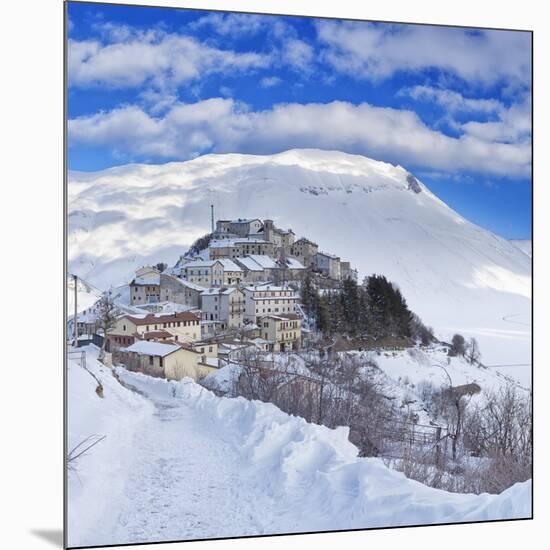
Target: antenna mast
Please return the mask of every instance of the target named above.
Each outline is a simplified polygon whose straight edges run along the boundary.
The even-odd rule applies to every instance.
[[[214,206],[215,205],[211,204],[211,232],[214,233]]]

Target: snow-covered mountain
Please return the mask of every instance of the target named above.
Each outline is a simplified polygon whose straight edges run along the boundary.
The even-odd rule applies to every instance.
[[[128,165],[93,173],[69,173],[69,269],[100,288],[127,283],[135,268],[147,263],[162,261],[173,263],[195,239],[210,231],[210,205],[214,204],[216,218],[256,217],[273,219],[278,226],[293,229],[298,236],[306,236],[319,244],[321,249],[351,261],[362,276],[372,273],[382,273],[399,285],[412,308],[444,338],[457,331],[478,337],[486,363],[530,363],[531,262],[529,257],[510,242],[469,222],[441,201],[404,168],[341,152],[313,150],[291,150],[277,155],[263,156],[232,154],[203,156],[187,162],[158,165]]]
[[[532,258],[532,240],[522,239],[512,239],[514,240],[509,241],[521,250],[527,255]]]

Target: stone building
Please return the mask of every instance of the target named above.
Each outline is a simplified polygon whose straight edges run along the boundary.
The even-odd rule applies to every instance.
[[[277,249],[282,248],[288,255],[295,240],[295,235],[292,229],[284,230],[275,227],[273,220],[267,219],[263,223],[263,237],[266,241],[274,243]]]
[[[160,274],[160,290],[161,300],[185,305],[194,308],[200,308],[200,296],[207,286],[202,286],[180,278],[165,274]]]
[[[244,322],[245,304],[245,300],[243,292],[236,288],[227,288],[223,287],[206,289],[201,295],[201,308],[203,321],[210,321],[219,322],[219,330],[226,330],[242,328]]]
[[[209,252],[211,260],[221,259],[225,258],[232,259],[238,258],[253,254],[262,255],[269,255],[273,256],[275,252],[275,244],[262,239],[243,238],[241,239],[232,239],[211,241],[209,248]]]
[[[306,238],[301,238],[295,241],[291,247],[290,255],[299,260],[306,268],[311,266],[315,264],[315,257],[319,250],[318,245]]]
[[[299,316],[295,314],[283,314],[279,315],[267,315],[259,318],[259,324],[261,332],[261,338],[269,343],[268,347],[269,351],[279,352],[296,351],[300,349],[301,345],[301,320]]]
[[[322,252],[318,252],[314,258],[315,264],[315,268],[319,271],[332,279],[336,280],[340,280],[340,258],[334,255]]]
[[[156,269],[150,266],[146,266],[136,270],[135,277],[130,284],[130,301],[131,305],[139,305],[147,303],[160,301],[160,272]]]
[[[193,342],[201,339],[200,316],[190,312],[181,312],[168,314],[149,314],[141,316],[126,314],[117,319],[116,326],[107,333],[110,352],[115,347],[128,346],[138,340],[164,339],[163,333],[169,333],[173,340],[180,342]]]
[[[256,324],[260,317],[271,314],[286,314],[295,313],[296,305],[300,299],[293,289],[285,286],[268,285],[257,285],[244,288],[245,302],[245,320]]]
[[[218,366],[218,361],[209,357],[190,347],[180,345],[176,343],[165,343],[149,341],[137,341],[131,345],[121,349],[123,362],[134,368],[139,368],[145,371],[169,379],[180,380],[186,376],[198,380],[217,370]]]

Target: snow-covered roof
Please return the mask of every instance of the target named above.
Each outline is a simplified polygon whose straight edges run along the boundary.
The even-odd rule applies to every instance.
[[[314,246],[318,246],[317,243],[316,243],[305,237],[302,237],[297,240],[296,240],[294,244],[302,243],[305,244],[309,244]]]
[[[121,351],[131,352],[146,355],[150,355],[164,357],[182,348],[178,345],[173,344],[169,344],[147,341],[138,341],[126,348],[122,348]]]
[[[153,302],[144,304],[136,305],[135,308],[142,310],[150,311],[155,310],[160,310],[159,312],[167,313],[168,312],[177,312],[188,311],[195,308],[191,306],[169,301],[162,301],[160,302]]]
[[[336,255],[320,251],[317,254],[317,255],[324,256],[331,259],[339,260],[341,259],[337,256]]]
[[[194,290],[200,292],[204,291],[207,288],[200,285],[191,282],[181,278],[177,278],[178,282],[184,286],[192,290]]]
[[[244,256],[246,257],[238,258],[237,260],[240,264],[244,266],[248,271],[263,271],[263,268],[249,256]]]
[[[296,259],[291,257],[287,257],[286,259],[286,263],[289,269],[305,269],[304,265]]]
[[[187,263],[182,267],[185,268],[194,267],[203,268],[211,267],[216,263],[220,261],[218,260],[205,260],[199,259],[201,260],[194,260]]]
[[[232,220],[229,222],[235,224],[237,223],[241,224],[250,223],[254,221],[262,221],[258,218],[247,219],[243,218],[244,219],[238,218],[240,219]]]
[[[271,318],[277,320],[283,321],[294,320],[301,320],[300,316],[296,314],[267,314],[260,317],[265,318]]]
[[[189,311],[183,311],[185,312],[163,313],[133,314],[126,314],[122,316],[137,325],[141,326],[151,324],[156,324],[165,322],[190,321],[199,321],[201,317]]]
[[[226,295],[230,294],[235,291],[238,290],[236,287],[220,287],[218,288],[211,288],[204,290],[201,294],[201,296],[217,295],[221,295],[222,294]]]
[[[226,258],[221,258],[214,260],[196,260],[188,263],[184,265],[184,268],[208,268],[213,266],[217,263],[220,263],[225,271],[243,271],[235,262],[230,259]]]
[[[262,284],[254,285],[245,287],[245,290],[252,292],[277,291],[292,291],[293,289],[289,287],[285,286],[278,286],[267,283]]]
[[[149,285],[160,285],[160,274],[148,274],[143,276],[135,277],[131,284],[140,286]]]
[[[223,264],[224,270],[225,271],[236,271],[241,272],[242,270],[235,262],[230,259],[226,258],[221,258],[216,261],[218,261]]]
[[[264,269],[273,269],[278,267],[277,262],[273,258],[269,257],[271,256],[254,254],[247,256],[250,258]]]

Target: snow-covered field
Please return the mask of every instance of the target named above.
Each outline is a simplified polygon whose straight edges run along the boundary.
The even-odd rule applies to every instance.
[[[436,197],[422,184],[411,186],[405,169],[359,156],[332,151],[293,150],[275,155],[206,155],[191,161],[158,165],[128,165],[93,173],[71,173],[69,179],[69,269],[100,288],[128,283],[136,267],[152,262],[165,261],[173,264],[195,239],[210,230],[210,204],[214,204],[216,218],[257,217],[273,219],[278,226],[293,229],[298,237],[304,235],[319,243],[321,249],[338,255],[359,269],[360,276],[381,272],[399,285],[412,309],[444,339],[449,339],[455,331],[478,338],[485,363],[493,365],[521,365],[517,367],[497,367],[529,384],[531,356],[531,261],[524,244],[512,243],[473,224],[456,213]]]
[[[97,350],[89,346],[87,365],[104,385],[104,398],[95,393],[96,381],[81,367],[71,361],[69,368],[69,449],[90,435],[106,435],[105,439],[77,461],[69,475],[69,545],[73,546],[219,537],[230,536],[529,517],[531,513],[531,482],[518,484],[499,495],[465,495],[448,493],[421,485],[388,468],[378,459],[357,458],[357,448],[348,441],[348,428],[328,429],[285,414],[271,404],[218,397],[189,379],[170,382],[116,369],[125,386],[120,385],[111,372],[94,360]]]

